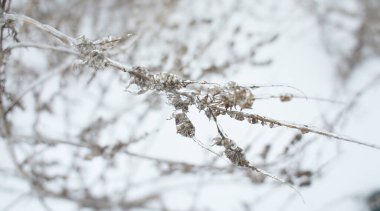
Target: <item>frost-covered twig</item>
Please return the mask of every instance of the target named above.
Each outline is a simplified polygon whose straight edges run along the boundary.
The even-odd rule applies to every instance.
[[[340,140],[357,144],[377,149],[380,149],[380,146],[378,146],[374,144],[370,144],[359,141],[345,136],[339,135],[334,133],[311,127],[307,125],[302,125],[278,120],[255,114],[244,113],[239,111],[234,111],[226,110],[215,107],[212,107],[216,110],[223,114],[226,114],[237,120],[245,120],[253,124],[260,123],[263,125],[269,125],[269,127],[280,126],[286,127],[288,128],[297,129],[301,131],[301,133],[313,133],[324,136]]]
[[[35,43],[24,42],[22,43],[18,43],[8,46],[5,50],[5,52],[10,51],[17,48],[36,48],[50,50],[66,53],[71,54],[78,56],[80,55],[78,52],[69,48],[60,46],[54,46],[45,44]]]
[[[43,24],[36,20],[27,16],[19,14],[17,14],[3,13],[3,17],[2,18],[6,20],[18,21],[34,25],[36,27],[46,32],[47,32],[58,39],[64,43],[68,45],[75,45],[76,41],[77,40],[73,38],[60,31],[49,25]]]

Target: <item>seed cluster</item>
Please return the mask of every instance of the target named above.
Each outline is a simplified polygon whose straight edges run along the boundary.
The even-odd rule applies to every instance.
[[[241,86],[234,82],[230,82],[226,85],[221,87],[219,86],[212,87],[208,89],[206,94],[202,97],[200,101],[204,104],[208,104],[210,106],[216,106],[221,108],[230,109],[240,107],[240,110],[251,108],[253,104],[254,100],[254,96],[251,90],[248,88]]]
[[[177,133],[185,137],[192,138],[195,136],[195,128],[194,126],[185,113],[179,112],[178,112],[174,114],[175,121]]]
[[[225,147],[224,148],[224,153],[229,160],[234,164],[238,166],[247,167],[249,166],[249,161],[246,160],[245,155],[243,152],[243,149],[236,145],[233,140],[223,137],[215,137],[213,141],[214,145],[221,146]]]
[[[145,68],[138,66],[132,68],[129,72],[131,77],[127,86],[128,89],[132,85],[137,85],[140,89],[139,94],[145,93],[146,91],[151,90],[160,91],[164,91],[169,93],[178,90],[187,86],[189,82],[182,80],[177,76],[173,74],[167,73],[159,73],[155,74],[151,73]]]

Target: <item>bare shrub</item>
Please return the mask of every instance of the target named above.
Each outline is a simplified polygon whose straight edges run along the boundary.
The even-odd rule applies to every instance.
[[[297,153],[307,147],[307,142],[302,142],[303,134],[310,133],[379,149],[379,147],[306,125],[289,123],[253,113],[254,103],[257,99],[255,91],[263,87],[258,85],[244,85],[234,82],[216,84],[206,81],[213,75],[227,74],[242,65],[259,66],[270,65],[271,59],[259,60],[255,57],[260,50],[276,41],[278,34],[259,35],[232,20],[232,15],[243,14],[248,18],[255,18],[244,8],[256,6],[251,1],[231,2],[199,1],[194,5],[192,1],[45,1],[14,2],[3,0],[1,22],[1,90],[0,107],[2,140],[7,147],[17,178],[26,182],[31,191],[47,210],[51,210],[44,199],[56,198],[70,201],[80,208],[90,208],[94,210],[131,209],[137,208],[171,210],[173,205],[167,198],[165,190],[150,190],[137,194],[150,181],[157,183],[179,176],[192,178],[197,174],[209,174],[214,176],[237,175],[253,184],[268,184],[272,181],[287,185],[296,190],[311,185],[316,172],[298,166]],[[171,119],[178,134],[192,141],[213,156],[198,163],[183,162],[144,154],[144,146],[148,146],[161,126],[146,129],[145,122],[158,120],[150,116],[160,112],[167,107],[173,110]],[[269,162],[267,158],[271,150],[271,143],[266,145],[259,156],[262,160],[255,162],[249,161],[247,154],[252,149],[251,144],[242,147],[237,140],[230,139],[219,122],[223,116],[239,121],[271,128],[280,127],[295,130],[294,135],[275,159]],[[195,109],[213,123],[217,132],[213,140],[201,140],[197,138],[197,124],[188,117],[191,109]],[[129,160],[139,159],[151,173],[149,178],[127,179],[133,177],[135,170]],[[282,102],[289,102],[296,98],[308,98],[292,93],[267,97],[277,98]],[[119,171],[123,180],[115,182],[109,172]],[[250,44],[241,52],[237,46],[245,45],[248,39]],[[294,161],[292,167],[280,165],[289,160]],[[130,93],[115,91],[124,88]],[[172,189],[182,189],[179,184]],[[213,141],[211,147],[206,141]],[[208,10],[217,7],[216,11]]]

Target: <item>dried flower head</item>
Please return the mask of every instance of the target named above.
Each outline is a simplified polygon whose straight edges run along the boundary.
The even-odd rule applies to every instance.
[[[85,38],[85,36],[80,36],[76,41],[76,47],[78,51],[79,51],[81,56],[81,60],[83,60],[83,63],[88,65],[88,66],[97,70],[99,69],[103,69],[108,66],[107,65],[107,61],[103,51],[99,46],[95,44],[91,41]]]
[[[137,67],[133,67],[131,71],[129,71],[131,78],[128,84],[127,89],[131,85],[136,85],[141,89],[137,94],[141,94],[149,90],[169,92],[169,93],[184,88],[192,82],[188,81],[184,81],[177,76],[173,74],[167,73],[160,73],[154,74],[150,73],[147,69],[139,66],[135,66]]]
[[[251,90],[248,88],[241,86],[234,82],[229,82],[226,86],[220,87],[218,86],[210,88],[208,91],[209,98],[211,102],[210,103],[217,105],[217,106],[222,108],[229,109],[235,108],[239,106],[241,110],[249,108],[251,108],[253,104],[254,100],[254,96]]]

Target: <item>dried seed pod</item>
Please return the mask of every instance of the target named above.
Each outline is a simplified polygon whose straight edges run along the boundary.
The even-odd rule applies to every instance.
[[[185,113],[180,112],[181,113],[177,112],[179,113],[175,113],[174,115],[176,126],[177,133],[178,133],[185,137],[193,138],[195,135],[195,128],[194,126]]]
[[[248,122],[251,124],[255,124],[258,123],[258,119],[257,118],[253,116],[249,116],[248,118]]]
[[[76,47],[79,52],[83,55],[81,59],[82,59],[84,63],[88,65],[88,66],[97,70],[99,69],[103,69],[107,66],[107,62],[103,53],[103,51],[98,48],[94,43],[83,36],[82,36],[77,39]]]
[[[97,70],[100,69],[104,69],[106,66],[107,68],[107,62],[105,58],[105,56],[101,51],[97,50],[93,50],[85,56],[84,60],[85,62],[88,66]]]
[[[241,166],[248,166],[249,164],[249,163],[246,159],[242,149],[239,147],[235,145],[232,147],[226,148],[224,152],[226,156],[230,161],[236,165]]]
[[[144,93],[149,90],[152,90],[154,86],[153,80],[151,74],[144,68],[137,66],[138,67],[133,67],[131,73],[130,71],[130,75],[131,79],[130,79],[126,88],[127,89],[132,85],[136,85],[139,89],[139,91],[135,94],[140,94]]]
[[[183,96],[174,95],[170,95],[170,104],[174,106],[176,110],[182,110],[182,112],[188,112],[188,108],[192,103],[193,105],[193,99],[191,98],[187,98]]]
[[[213,140],[213,145],[222,146],[226,148],[231,148],[229,147],[235,146],[235,144],[231,139],[219,137],[215,137]]]
[[[294,96],[290,94],[285,94],[280,96],[280,101],[283,102],[288,102],[292,100]]]
[[[137,66],[132,68],[132,71],[129,71],[131,78],[127,87],[127,88],[131,85],[137,85],[141,91],[137,94],[139,94],[148,90],[163,91],[169,91],[178,90],[187,86],[190,82],[182,80],[177,76],[173,74],[167,73],[163,73],[153,74],[151,73],[146,69],[142,67]]]
[[[188,83],[186,83],[177,76],[173,74],[167,73],[158,73],[160,74],[156,74],[153,76],[155,84],[155,89],[160,90],[168,90],[173,89],[177,90],[186,87],[186,86]]]
[[[241,113],[237,113],[235,117],[235,119],[239,121],[243,121],[245,118],[243,114]]]
[[[241,110],[249,108],[251,108],[253,104],[254,100],[254,96],[250,89],[246,88],[247,87],[240,86],[234,82],[229,82],[226,86],[220,87],[219,86],[208,89],[208,93],[212,98],[212,103],[217,106],[222,108],[229,109],[235,108],[238,106]]]
[[[241,109],[250,108],[251,108],[254,100],[254,97],[250,89],[240,86],[234,82],[229,82],[227,86],[227,90],[229,91],[229,101],[230,99],[233,103],[235,107],[236,106],[238,105]]]

